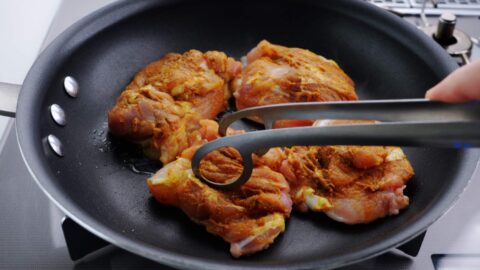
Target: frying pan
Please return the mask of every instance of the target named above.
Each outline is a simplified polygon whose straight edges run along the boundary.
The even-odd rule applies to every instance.
[[[132,147],[108,135],[106,116],[116,98],[140,68],[170,52],[181,52],[194,48],[204,51],[217,49],[239,59],[263,38],[281,45],[305,48],[335,60],[356,83],[357,92],[362,99],[421,98],[426,90],[457,67],[447,54],[425,35],[399,18],[360,1],[335,0],[329,1],[304,0],[266,1],[154,1],[139,0],[117,2],[86,17],[61,34],[37,59],[28,74],[21,91],[17,108],[16,131],[22,155],[35,180],[43,190],[69,217],[94,234],[121,248],[165,264],[181,268],[209,269],[214,268],[332,268],[362,260],[386,252],[423,232],[451,206],[466,186],[475,168],[479,155],[477,150],[455,150],[424,148],[404,148],[417,173],[406,189],[412,204],[398,216],[382,219],[367,225],[349,226],[337,223],[319,214],[294,214],[288,221],[286,230],[269,249],[241,259],[233,259],[228,252],[228,244],[193,223],[179,210],[164,207],[152,201],[145,183],[146,176],[132,171],[130,165],[142,160]],[[51,104],[58,104],[65,111],[67,122],[65,126],[56,125],[49,113]],[[72,98],[64,90],[64,79],[67,75],[75,78],[79,87],[78,97]],[[46,143],[49,134],[55,135],[63,145],[63,157],[58,157]],[[156,162],[150,167],[161,168]],[[250,128],[245,122],[240,128]]]

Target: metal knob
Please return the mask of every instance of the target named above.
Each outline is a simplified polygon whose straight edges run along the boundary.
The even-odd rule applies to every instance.
[[[455,38],[454,37],[454,32],[456,24],[456,17],[454,14],[450,13],[442,13],[439,19],[439,21],[437,25],[436,33],[434,34],[434,38],[442,45],[450,45],[456,42]]]
[[[443,13],[440,17],[437,25],[422,27],[421,30],[425,32],[429,36],[432,38],[439,44],[453,57],[460,57],[463,61],[464,65],[469,63],[469,58],[472,48],[472,41],[469,35],[464,32],[460,30],[455,28],[456,24],[456,16],[451,13]]]

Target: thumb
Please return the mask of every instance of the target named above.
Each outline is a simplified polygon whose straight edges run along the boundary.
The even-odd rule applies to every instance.
[[[427,99],[448,102],[461,102],[480,99],[480,60],[464,66],[458,69],[445,78],[445,79],[431,89],[427,91],[426,96]]]

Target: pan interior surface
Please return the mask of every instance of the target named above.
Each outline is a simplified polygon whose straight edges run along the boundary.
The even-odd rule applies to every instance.
[[[228,244],[192,222],[179,210],[161,206],[151,198],[146,185],[147,175],[132,171],[132,166],[141,171],[160,168],[160,164],[144,160],[135,147],[108,135],[107,114],[121,92],[140,68],[170,52],[183,52],[190,49],[223,51],[238,59],[264,38],[275,44],[305,48],[336,61],[355,82],[360,99],[421,98],[426,90],[453,70],[454,65],[444,52],[415,29],[399,19],[358,1],[159,1],[131,1],[117,3],[84,19],[57,39],[39,58],[27,77],[20,99],[17,124],[17,131],[23,155],[40,185],[73,218],[102,237],[126,249],[164,263],[181,267],[206,268],[216,266],[269,268],[320,267],[334,267],[381,253],[420,233],[446,210],[462,191],[474,170],[478,156],[477,150],[404,148],[417,174],[409,183],[406,192],[412,204],[398,216],[382,219],[367,225],[348,226],[333,221],[321,214],[292,214],[285,231],[268,250],[240,259],[233,259],[228,252]],[[66,127],[57,127],[48,114],[48,107],[55,103],[63,107],[69,120]],[[63,142],[65,157],[56,157],[45,144],[44,137],[53,133]],[[71,98],[64,93],[62,84],[64,76],[73,76],[78,82],[80,90],[78,98]]]

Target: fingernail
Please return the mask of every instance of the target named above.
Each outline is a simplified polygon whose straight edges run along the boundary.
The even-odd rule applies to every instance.
[[[431,91],[432,90],[428,90],[425,94],[425,98],[428,99],[430,99]]]

